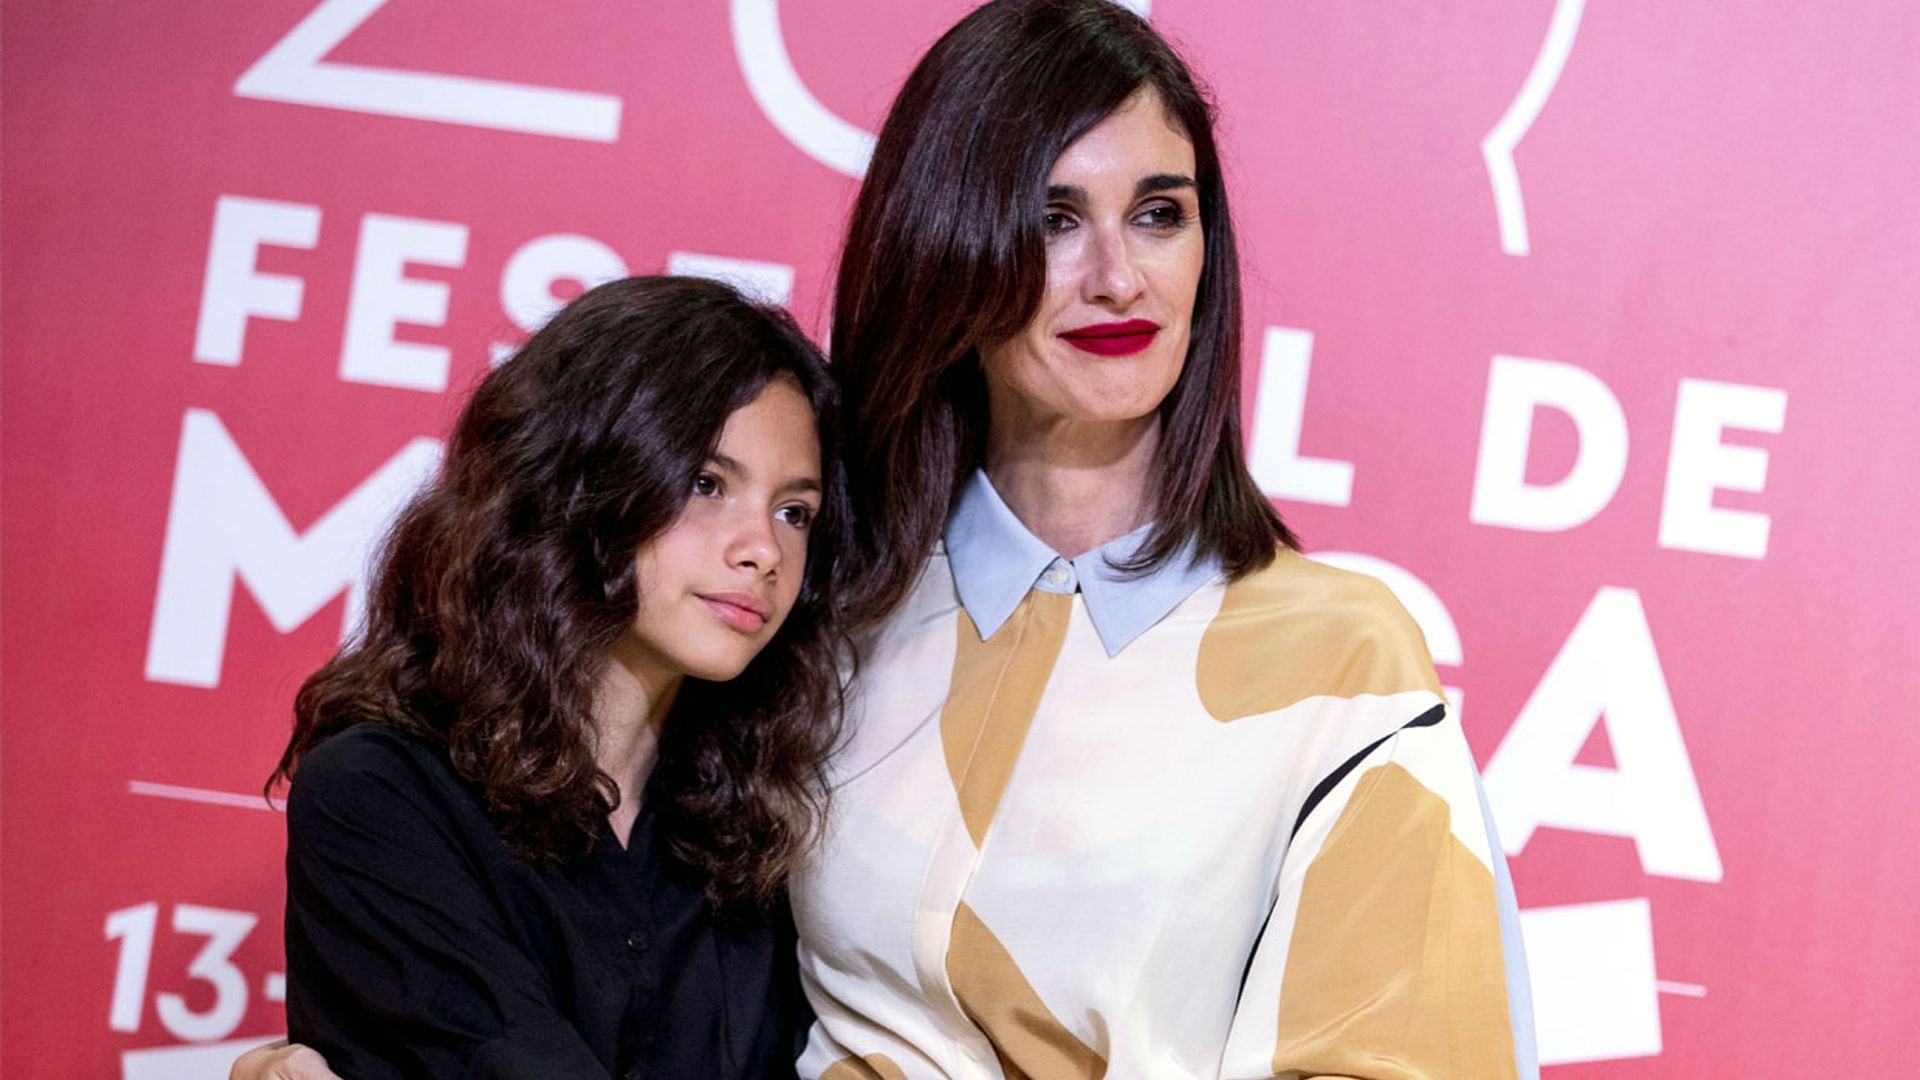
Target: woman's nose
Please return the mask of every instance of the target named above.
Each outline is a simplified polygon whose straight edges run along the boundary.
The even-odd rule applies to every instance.
[[[1134,256],[1120,230],[1094,229],[1087,252],[1088,264],[1083,284],[1086,300],[1101,303],[1123,308],[1137,299],[1143,288],[1143,279]]]

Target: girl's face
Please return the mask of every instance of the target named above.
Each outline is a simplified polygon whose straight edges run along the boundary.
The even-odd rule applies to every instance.
[[[982,352],[995,419],[1012,412],[1036,422],[1133,420],[1153,414],[1177,381],[1184,363],[1204,253],[1194,147],[1151,89],[1142,89],[1061,153],[1048,177],[1046,285],[1041,303],[1031,323],[1012,339]]]
[[[639,607],[624,655],[663,677],[686,675],[716,682],[736,677],[777,631],[794,604],[805,573],[809,529],[823,498],[819,445],[812,406],[792,377],[777,377],[727,419],[715,452],[695,480],[689,499],[673,524],[635,553]]]

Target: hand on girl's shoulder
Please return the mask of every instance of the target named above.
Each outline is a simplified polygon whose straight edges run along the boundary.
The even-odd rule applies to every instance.
[[[323,1056],[310,1048],[282,1040],[254,1048],[240,1055],[230,1068],[229,1080],[342,1080],[327,1067]]]

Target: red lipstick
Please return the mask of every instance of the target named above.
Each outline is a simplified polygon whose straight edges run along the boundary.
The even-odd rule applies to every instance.
[[[1057,336],[1080,350],[1102,356],[1114,356],[1129,355],[1143,350],[1150,345],[1161,328],[1159,324],[1146,319],[1134,319],[1121,322],[1092,324],[1063,332]]]

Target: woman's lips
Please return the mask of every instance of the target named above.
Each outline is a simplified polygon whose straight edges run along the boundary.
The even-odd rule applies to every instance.
[[[735,593],[697,594],[716,616],[732,628],[745,633],[756,632],[764,626],[771,609],[766,602],[749,594]]]
[[[1150,320],[1136,319],[1122,322],[1094,324],[1060,333],[1058,337],[1080,350],[1097,355],[1112,356],[1128,355],[1146,349],[1162,327]]]

